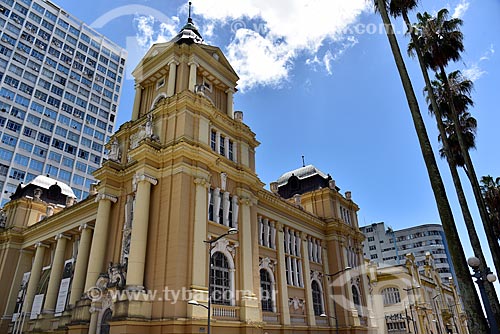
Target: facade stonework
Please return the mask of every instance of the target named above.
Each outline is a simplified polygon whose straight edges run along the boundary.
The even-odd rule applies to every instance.
[[[5,205],[6,228],[0,231],[0,284],[7,288],[0,291],[1,332],[103,333],[203,333],[207,331],[207,310],[192,302],[207,306],[210,267],[211,273],[211,327],[218,333],[360,333],[367,332],[372,324],[367,312],[368,280],[362,261],[362,236],[357,223],[358,206],[352,201],[350,192],[342,195],[332,179],[311,166],[305,166],[282,178],[267,191],[255,172],[255,149],[259,144],[250,128],[244,124],[242,112],[233,110],[233,99],[238,77],[219,49],[199,42],[201,36],[189,20],[179,35],[170,42],[154,45],[135,70],[136,96],[131,120],[121,126],[108,143],[109,159],[94,174],[99,183],[86,200],[41,218],[51,203],[23,195]],[[236,228],[239,233],[224,236],[209,246],[205,241],[222,236]],[[278,191],[282,186],[293,196],[281,196]],[[321,187],[309,188],[316,178],[321,181]]]

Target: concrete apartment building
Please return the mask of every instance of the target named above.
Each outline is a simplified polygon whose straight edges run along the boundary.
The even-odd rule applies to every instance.
[[[87,197],[89,187],[95,180],[92,174],[103,163],[104,145],[113,132],[124,75],[126,51],[59,7],[49,1],[37,0],[0,0],[0,187],[1,193],[0,206],[4,205],[20,183],[26,184],[40,174],[45,174],[70,185],[78,201]]]
[[[433,255],[435,268],[443,280],[455,276],[446,240],[442,226],[438,224],[426,224],[398,230],[394,230],[386,226],[384,222],[381,222],[359,227],[366,238],[363,244],[363,253],[365,258],[378,263],[385,263],[393,265],[404,263],[406,254],[410,253],[415,256],[415,262],[419,268],[420,273],[424,273],[424,266],[427,251]]]

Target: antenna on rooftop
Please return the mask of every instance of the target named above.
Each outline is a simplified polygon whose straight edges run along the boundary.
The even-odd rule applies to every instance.
[[[192,20],[191,15],[192,2],[190,0],[188,4],[189,5],[188,10],[188,22],[190,22],[191,24]]]
[[[305,159],[303,154],[302,156],[302,162],[304,168],[305,166]]]

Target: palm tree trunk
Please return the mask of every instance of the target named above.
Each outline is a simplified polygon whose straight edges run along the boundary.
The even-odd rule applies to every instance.
[[[457,165],[449,147],[449,143],[444,124],[443,124],[441,111],[436,101],[429,76],[417,38],[412,28],[407,12],[403,12],[402,15],[413,42],[421,70],[423,75],[431,105],[434,112],[445,153],[446,158],[456,191],[460,206],[471,244],[475,256],[480,259],[481,263],[480,270],[483,271],[486,269],[487,265],[478,235],[468,205],[463,189],[460,177],[457,169]],[[498,323],[500,323],[500,307],[497,295],[492,283],[488,282],[485,287],[495,317]]]
[[[451,114],[463,158],[465,163],[466,173],[470,181],[478,208],[483,225],[486,234],[489,247],[491,251],[494,264],[497,272],[500,273],[500,246],[494,233],[481,191],[478,179],[469,153],[464,142],[458,113],[457,113],[452,97],[451,99],[452,94],[446,72],[444,67],[440,65],[440,71],[444,81],[445,89],[447,93],[448,103],[451,110]]]
[[[464,252],[459,239],[452,213],[447,197],[445,189],[432,149],[413,88],[390,21],[389,17],[387,13],[385,0],[377,0],[378,7],[387,33],[388,38],[405,92],[419,141],[422,153],[436,202],[443,228],[448,241],[449,249],[456,272],[458,285],[461,292],[470,332],[475,331],[486,334],[488,330],[484,316],[480,311],[481,307],[466,261]]]

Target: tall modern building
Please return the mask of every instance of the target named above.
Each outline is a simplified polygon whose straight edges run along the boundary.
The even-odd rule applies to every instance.
[[[0,139],[0,188],[2,192],[0,206],[4,205],[20,183],[27,183],[40,174],[45,174],[70,185],[78,200],[87,197],[90,184],[94,182],[92,174],[101,165],[106,143],[113,131],[124,74],[126,51],[49,1],[37,0],[0,0]]]
[[[426,254],[429,253],[433,255],[436,272],[444,279],[451,277],[455,278],[453,267],[446,240],[442,226],[438,224],[426,224],[399,230],[394,230],[390,227],[386,227],[384,221],[361,227],[360,228],[366,238],[363,244],[363,253],[365,258],[377,263],[385,263],[393,265],[398,264],[403,264],[406,258],[406,254],[411,253],[415,258],[415,262],[419,269],[420,274],[424,274],[424,269]]]

